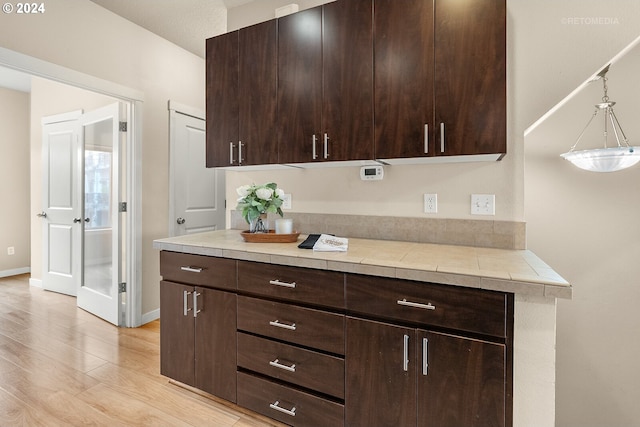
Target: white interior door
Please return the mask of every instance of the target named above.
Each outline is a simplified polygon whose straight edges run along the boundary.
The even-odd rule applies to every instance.
[[[43,184],[43,210],[39,215],[43,222],[43,271],[42,284],[44,289],[69,295],[75,296],[81,275],[82,235],[81,224],[73,220],[81,217],[82,210],[80,193],[81,183],[78,166],[80,145],[80,131],[77,119],[81,116],[81,111],[61,115],[42,118],[43,142],[42,148]]]
[[[182,114],[178,108],[170,109],[170,185],[171,189],[170,202],[170,234],[174,236],[216,230],[225,228],[225,175],[223,170],[205,167],[206,151],[205,122],[200,115],[189,109],[189,114]]]
[[[83,177],[82,189],[83,201],[83,214],[80,222],[83,232],[82,276],[77,291],[77,306],[116,325],[120,324],[121,305],[119,299],[119,285],[123,268],[121,228],[121,218],[119,207],[123,185],[121,181],[121,147],[126,141],[126,135],[120,131],[120,109],[125,107],[118,103],[114,104],[86,113],[79,119],[82,137],[81,158]]]

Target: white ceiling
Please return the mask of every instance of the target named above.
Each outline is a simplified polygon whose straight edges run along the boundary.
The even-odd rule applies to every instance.
[[[96,0],[91,1],[197,55],[204,58],[205,39],[227,32],[227,9],[251,2],[252,0]]]

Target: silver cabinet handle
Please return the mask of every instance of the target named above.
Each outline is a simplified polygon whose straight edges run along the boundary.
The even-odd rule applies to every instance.
[[[235,147],[233,143],[234,142],[230,142],[230,164],[233,165],[234,163],[234,159],[233,152]]]
[[[288,365],[282,364],[277,358],[274,360],[269,362],[269,365],[277,368],[285,370],[291,372],[295,372],[295,369],[296,365],[294,364]]]
[[[238,148],[239,158],[239,164],[242,164],[243,160],[244,160],[242,156],[242,148],[244,144],[240,141],[239,142]]]
[[[424,127],[424,153],[427,154],[428,154],[429,135],[428,124],[425,124]]]
[[[428,376],[428,340],[427,338],[423,338],[422,343],[423,350],[422,361],[422,375],[426,376],[427,374]]]
[[[43,218],[47,218],[47,213],[43,211],[42,212],[37,214],[36,216],[39,217]]]
[[[184,218],[180,217],[176,219],[176,221],[178,225],[182,225],[187,221]]]
[[[445,123],[441,123],[440,126],[441,130],[440,137],[440,149],[441,153],[444,153],[445,151]]]
[[[202,294],[195,291],[193,293],[193,316],[194,318],[198,316],[196,315],[202,311],[197,308],[197,298]]]
[[[184,271],[196,273],[200,273],[204,270],[203,269],[202,267],[189,266],[181,266],[181,270]]]
[[[269,283],[273,285],[291,288],[295,288],[296,287],[296,283],[294,282],[289,283],[280,281],[280,280],[275,279],[277,280],[270,280],[270,282]]]
[[[189,308],[188,307],[188,295],[192,294],[191,293],[190,291],[184,290],[183,293],[183,315],[186,316],[191,309]]]
[[[294,417],[295,417],[295,413],[296,409],[295,405],[292,409],[289,410],[279,406],[280,402],[276,400],[275,402],[269,405],[270,408]]]
[[[409,344],[409,335],[404,334],[403,345],[403,369],[404,371],[408,371],[409,358],[409,348],[408,350]]]
[[[312,139],[312,158],[313,160],[317,159],[316,145],[316,141],[317,139],[315,134],[313,134]]]
[[[324,133],[324,159],[328,159],[329,156],[328,151],[328,142],[329,138],[327,133]]]
[[[426,304],[408,301],[405,299],[401,299],[403,300],[397,300],[397,304],[399,305],[411,307],[416,308],[431,310],[435,310],[436,306],[432,305],[430,302]]]
[[[193,291],[193,317],[198,317],[198,313],[199,313],[203,310],[198,310],[198,297],[201,295],[203,295],[199,292]]]
[[[274,320],[276,321],[271,321],[270,320],[269,325],[280,328],[295,331],[296,329],[296,323],[290,324],[283,323],[278,320]]]

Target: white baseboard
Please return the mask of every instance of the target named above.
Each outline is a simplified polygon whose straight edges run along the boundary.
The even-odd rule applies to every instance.
[[[40,279],[29,278],[29,285],[35,287],[39,288],[43,288],[42,280]]]
[[[0,278],[4,277],[8,277],[18,275],[29,273],[30,273],[30,267],[24,267],[22,268],[12,269],[8,270],[0,271]]]
[[[160,318],[160,310],[159,308],[146,313],[145,312],[142,316],[142,320],[141,325],[143,325],[150,322]]]

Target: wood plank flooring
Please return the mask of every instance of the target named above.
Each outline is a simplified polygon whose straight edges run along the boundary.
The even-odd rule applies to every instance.
[[[0,426],[191,426],[248,427],[277,426],[281,425],[232,405],[180,388],[159,374],[159,321],[152,322],[140,328],[117,328],[76,307],[75,298],[30,287],[28,275],[0,278]]]

